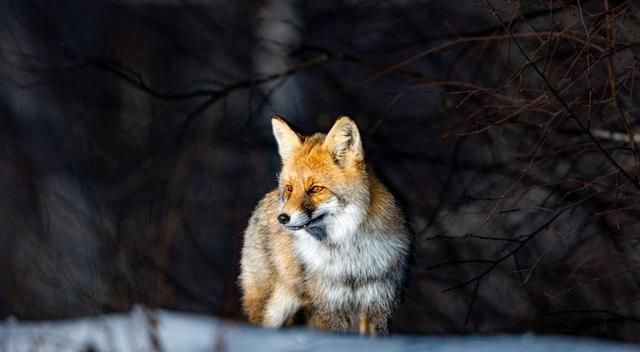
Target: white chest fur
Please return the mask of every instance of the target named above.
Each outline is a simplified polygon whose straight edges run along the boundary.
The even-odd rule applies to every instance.
[[[401,258],[406,249],[406,245],[397,237],[393,234],[375,233],[367,233],[352,224],[346,224],[342,221],[333,221],[327,228],[327,239],[320,241],[314,238],[303,230],[294,232],[296,253],[308,272],[319,282],[318,288],[325,301],[333,306],[339,307],[367,305],[377,303],[387,302],[393,299],[394,291],[393,284],[384,281],[384,277]],[[358,285],[352,285],[354,280],[358,281]]]
[[[336,280],[343,278],[365,279],[377,277],[385,273],[398,259],[401,244],[391,238],[383,238],[378,234],[356,233],[352,234],[353,238],[340,241],[334,241],[329,233],[327,240],[319,241],[301,229],[295,233],[295,247],[298,256],[305,266],[305,269],[314,274],[325,276],[329,279]]]

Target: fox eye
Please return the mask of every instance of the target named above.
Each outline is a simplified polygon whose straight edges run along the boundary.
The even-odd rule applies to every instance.
[[[281,196],[283,200],[287,200],[291,196],[293,189],[294,188],[290,185],[288,184],[284,186],[284,189]]]
[[[322,191],[326,188],[325,187],[316,185],[316,186],[311,187],[309,191],[311,193],[317,193]]]

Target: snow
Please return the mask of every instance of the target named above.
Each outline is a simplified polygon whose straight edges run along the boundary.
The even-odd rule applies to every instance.
[[[16,352],[21,351],[187,351],[329,351],[333,352],[348,351],[413,351],[458,352],[466,351],[483,352],[503,351],[552,352],[556,351],[607,352],[640,351],[640,347],[592,339],[534,335],[430,337],[397,336],[382,338],[373,338],[325,333],[300,328],[279,330],[263,329],[225,321],[217,318],[162,310],[153,310],[137,307],[128,314],[114,314],[66,321],[20,322],[12,318],[0,323],[0,351]]]

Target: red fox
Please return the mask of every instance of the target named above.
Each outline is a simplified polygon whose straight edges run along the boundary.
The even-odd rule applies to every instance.
[[[242,293],[242,306],[251,323],[269,327],[281,327],[301,321],[319,329],[347,332],[357,330],[361,334],[383,334],[388,332],[388,323],[399,300],[400,290],[406,274],[411,238],[403,215],[392,195],[365,163],[363,146],[359,131],[353,120],[345,116],[339,117],[327,135],[319,133],[307,137],[297,134],[281,117],[273,116],[272,126],[282,163],[278,187],[263,198],[254,211],[244,234],[239,282]]]

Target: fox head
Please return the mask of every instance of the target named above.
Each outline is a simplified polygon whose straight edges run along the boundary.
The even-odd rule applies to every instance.
[[[327,134],[317,133],[311,136],[300,136],[280,117],[274,116],[272,120],[273,133],[278,145],[278,149],[282,162],[282,167],[279,178],[280,209],[276,218],[285,228],[293,232],[304,231],[320,241],[324,240],[330,231],[331,237],[354,231],[364,218],[370,201],[369,184],[361,137],[358,128],[353,120],[346,116],[339,117]]]

